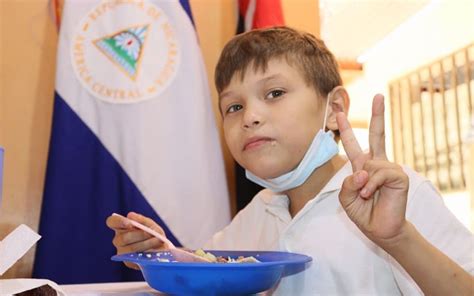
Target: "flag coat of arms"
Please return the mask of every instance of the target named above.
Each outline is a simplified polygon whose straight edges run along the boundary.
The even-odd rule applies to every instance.
[[[64,1],[59,38],[53,122],[40,225],[41,240],[38,245],[33,277],[52,279],[60,284],[140,280],[141,274],[109,260],[116,251],[112,244],[113,233],[105,224],[106,218],[114,212],[125,214],[130,211],[138,212],[153,219],[163,227],[168,237],[176,244],[192,248],[198,247],[230,221],[229,200],[222,155],[204,66],[187,1],[154,0],[106,1],[77,1]]]

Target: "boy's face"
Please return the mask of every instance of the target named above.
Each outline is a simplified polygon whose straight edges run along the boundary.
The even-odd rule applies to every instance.
[[[307,85],[303,77],[295,67],[289,65],[285,59],[271,59],[268,64],[266,72],[255,72],[252,65],[248,66],[243,81],[240,80],[240,73],[235,74],[230,83],[220,94],[219,106],[223,116],[223,124],[225,139],[232,155],[239,164],[261,178],[275,178],[295,168],[300,162],[316,134],[323,125],[326,101],[319,97],[314,88]]]

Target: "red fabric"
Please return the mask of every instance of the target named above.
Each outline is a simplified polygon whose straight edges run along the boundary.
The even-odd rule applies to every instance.
[[[265,27],[280,26],[284,25],[284,19],[283,15],[282,6],[280,0],[256,0],[256,5],[255,12],[253,16],[252,29],[265,28]],[[239,0],[239,8],[241,16],[245,19],[247,12],[248,7],[251,0]]]
[[[249,0],[239,0],[239,6],[240,14],[244,17],[245,17],[247,10],[249,2]]]
[[[265,28],[265,27],[280,26],[284,25],[284,21],[281,3],[280,0],[257,0],[256,4],[256,8],[254,16],[252,25],[252,29]]]

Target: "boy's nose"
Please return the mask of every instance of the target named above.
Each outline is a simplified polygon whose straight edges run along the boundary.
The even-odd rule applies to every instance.
[[[264,110],[258,101],[254,101],[248,103],[243,110],[244,112],[242,120],[242,125],[244,129],[252,129],[258,127],[263,124],[263,120],[265,116],[264,114]]]
[[[249,128],[250,128],[260,125],[260,121],[258,120],[254,120],[248,123],[244,123],[244,127],[248,129]]]

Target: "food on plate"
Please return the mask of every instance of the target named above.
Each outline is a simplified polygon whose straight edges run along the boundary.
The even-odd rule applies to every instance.
[[[201,249],[199,249],[193,252],[192,253],[200,257],[207,259],[211,263],[261,263],[258,259],[253,256],[247,256],[249,257],[242,256],[236,257],[238,258],[233,258],[229,256],[226,257],[222,256],[216,256],[210,252],[207,252]],[[167,253],[157,253],[153,255],[150,253],[138,253],[138,257],[146,256],[147,258],[151,258],[155,256],[157,261],[162,262],[178,262],[180,261],[170,260],[170,253],[166,252]]]
[[[235,259],[230,257],[216,256],[210,252],[206,252],[200,248],[193,253],[199,256],[203,257],[214,263],[257,263],[261,262],[259,260],[252,256],[247,257],[241,256]]]

